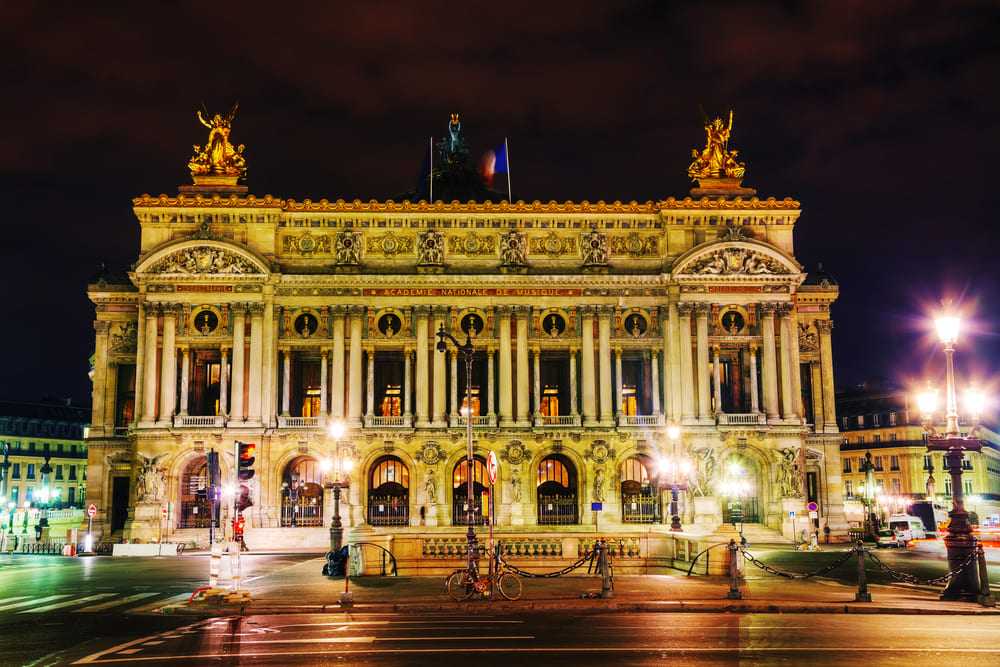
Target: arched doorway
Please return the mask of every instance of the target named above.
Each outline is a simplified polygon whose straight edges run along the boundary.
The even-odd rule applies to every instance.
[[[321,467],[315,459],[309,456],[301,456],[288,463],[282,475],[281,494],[282,500],[281,527],[311,527],[323,525],[323,479]]]
[[[180,478],[179,490],[180,500],[180,513],[178,519],[178,528],[209,528],[211,513],[209,500],[204,493],[197,493],[208,486],[208,479],[207,456],[201,455],[188,462],[184,468]]]
[[[567,458],[560,455],[551,455],[540,461],[536,476],[538,525],[559,525],[574,524],[578,522],[578,509],[577,482],[575,470]]]
[[[468,489],[468,470],[467,459],[464,458],[456,464],[453,473],[453,525],[465,525],[467,521],[468,503],[467,499]],[[473,485],[473,494],[472,505],[475,523],[483,522],[483,494],[487,492],[486,482],[488,479],[485,462],[481,457],[474,456],[472,477]]]
[[[392,526],[409,525],[409,476],[407,467],[398,457],[387,456],[380,459],[372,466],[369,478],[369,487],[367,508],[368,524],[375,526]]]
[[[658,482],[654,471],[652,459],[647,456],[639,455],[624,459],[619,472],[623,523],[660,523],[662,515],[662,510]]]
[[[736,524],[749,523],[756,523],[760,521],[758,501],[758,494],[760,487],[760,478],[759,465],[754,458],[738,453],[732,453],[723,460],[721,472],[720,494],[723,498],[723,522]]]

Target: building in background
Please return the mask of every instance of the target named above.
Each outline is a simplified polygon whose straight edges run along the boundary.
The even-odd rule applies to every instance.
[[[877,516],[908,511],[914,502],[932,501],[950,511],[952,499],[951,479],[944,464],[943,451],[927,452],[927,439],[915,397],[883,377],[872,377],[857,389],[838,393],[837,410],[843,440],[841,451],[846,515],[851,523],[861,525],[867,507],[875,507]],[[978,433],[984,444],[981,452],[965,452],[962,477],[967,511],[975,513],[978,524],[1000,522],[1000,435],[985,426]],[[864,468],[869,452],[872,457],[874,488],[868,490]],[[962,413],[960,406],[960,431],[964,437],[972,426]],[[944,425],[936,425],[943,433]]]
[[[214,118],[208,144],[190,163],[194,182],[175,196],[141,196],[133,202],[142,237],[136,262],[127,276],[101,271],[87,288],[97,312],[89,502],[98,506],[95,533],[146,540],[157,534],[165,507],[175,539],[192,539],[206,527],[207,453],[220,452],[224,479],[232,483],[235,441],[256,444],[246,531],[248,545],[325,544],[337,466],[323,470],[330,459],[354,462],[342,507],[346,525],[381,533],[463,534],[468,501],[481,519],[487,453],[495,451],[501,461],[492,516],[507,531],[593,531],[596,524],[624,533],[669,529],[673,484],[685,530],[710,532],[738,520],[789,539],[812,501],[818,504],[814,527],[824,521],[846,538],[841,489],[840,441],[834,403],[830,307],[839,294],[836,281],[824,271],[807,274],[793,256],[793,232],[801,211],[794,199],[760,199],[741,183],[743,172],[722,121],[706,122],[706,146],[689,169],[698,183],[688,197],[638,203],[508,203],[471,165],[456,115],[420,187],[394,201],[302,201],[247,195],[242,151],[228,143],[232,116]],[[455,348],[435,351],[441,328],[475,347],[470,396]],[[466,422],[474,423],[474,498],[467,498]],[[677,443],[666,436],[669,423],[682,428]],[[335,422],[347,429],[335,439],[327,431]]]

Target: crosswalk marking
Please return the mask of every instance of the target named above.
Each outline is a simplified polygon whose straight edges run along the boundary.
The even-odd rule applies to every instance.
[[[105,598],[114,595],[114,593],[102,593],[80,598],[76,598],[34,608],[25,610],[18,612],[21,614],[31,614],[40,613],[69,606],[73,606],[96,600]]]
[[[150,604],[134,608],[131,611],[135,613],[144,613],[168,604],[190,600],[191,594],[186,592],[174,596],[159,600]]]
[[[102,603],[74,610],[75,613],[84,612],[93,612],[102,611],[109,608],[153,596],[159,594],[155,592],[145,592],[136,594],[123,598],[119,598]]]
[[[64,598],[69,597],[69,594],[59,594],[37,599],[29,599],[19,602],[17,602],[0,606],[0,611],[5,611],[9,609],[14,609],[34,604],[40,604],[53,601]]]
[[[0,598],[0,605],[3,605],[5,603],[17,601],[22,600],[27,598],[29,596],[14,596],[16,597]]]

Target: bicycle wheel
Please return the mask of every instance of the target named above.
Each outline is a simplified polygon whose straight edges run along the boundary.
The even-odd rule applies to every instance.
[[[446,582],[446,587],[450,596],[457,601],[464,601],[471,597],[473,592],[473,582],[466,570],[457,570],[449,576]]]
[[[516,575],[509,573],[503,573],[498,580],[498,587],[502,596],[508,600],[515,601],[521,598],[522,592],[522,582]]]

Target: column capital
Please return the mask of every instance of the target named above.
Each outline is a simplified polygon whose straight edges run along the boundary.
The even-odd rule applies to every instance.
[[[334,305],[330,306],[330,311],[335,319],[343,319],[347,315],[348,311],[348,306],[340,304],[342,305]]]
[[[447,315],[450,311],[449,306],[435,305],[430,307],[433,315],[437,317],[443,317]]]
[[[688,302],[678,302],[676,306],[678,313],[681,317],[690,317],[694,309],[695,304]]]
[[[515,316],[520,320],[528,319],[532,313],[532,307],[527,305],[517,305],[513,307]]]
[[[703,302],[698,302],[694,304],[694,309],[699,319],[707,318],[712,309],[712,304]]]
[[[784,302],[777,304],[776,308],[779,316],[783,318],[790,317],[793,307],[791,303]]]
[[[424,319],[428,318],[431,312],[431,307],[427,305],[417,305],[413,307],[413,312],[415,316],[419,319]]]
[[[95,320],[94,323],[94,328],[98,336],[103,335],[108,335],[110,331],[111,326],[111,322],[107,320]]]
[[[184,357],[188,357],[190,353],[190,348],[188,345],[184,344],[185,345],[180,345],[178,346],[181,352]]]
[[[649,350],[652,359],[655,361],[658,357],[660,353],[660,349],[655,347],[651,347]]]
[[[762,318],[774,317],[776,311],[778,306],[777,302],[763,302],[758,305],[758,308],[761,314]]]
[[[256,302],[248,304],[248,310],[252,318],[263,317],[265,308],[263,303]]]
[[[230,347],[226,345],[222,345],[219,349],[220,349],[220,353],[222,358],[228,358],[229,350],[230,352]]]
[[[821,335],[829,335],[834,327],[833,321],[829,320],[816,320],[815,323],[817,329]]]
[[[749,352],[751,356],[755,356],[756,355],[759,348],[759,345],[752,343],[748,345]]]
[[[505,318],[509,318],[512,314],[514,310],[514,307],[510,305],[497,305],[496,309],[498,316]]]
[[[713,355],[717,357],[719,356],[721,348],[721,346],[717,344],[713,345],[712,344]]]
[[[575,346],[570,346],[569,349],[569,354],[571,358],[575,358],[579,351],[579,348]]]
[[[595,309],[599,317],[612,317],[615,313],[615,307],[606,305],[597,305]]]
[[[350,305],[347,306],[349,314],[354,317],[361,317],[367,315],[367,307],[363,305]]]
[[[165,317],[177,318],[178,312],[178,305],[173,303],[169,304],[160,304],[160,308],[161,314]]]
[[[233,303],[230,305],[230,309],[234,317],[243,317],[247,314],[248,307],[246,303]]]

